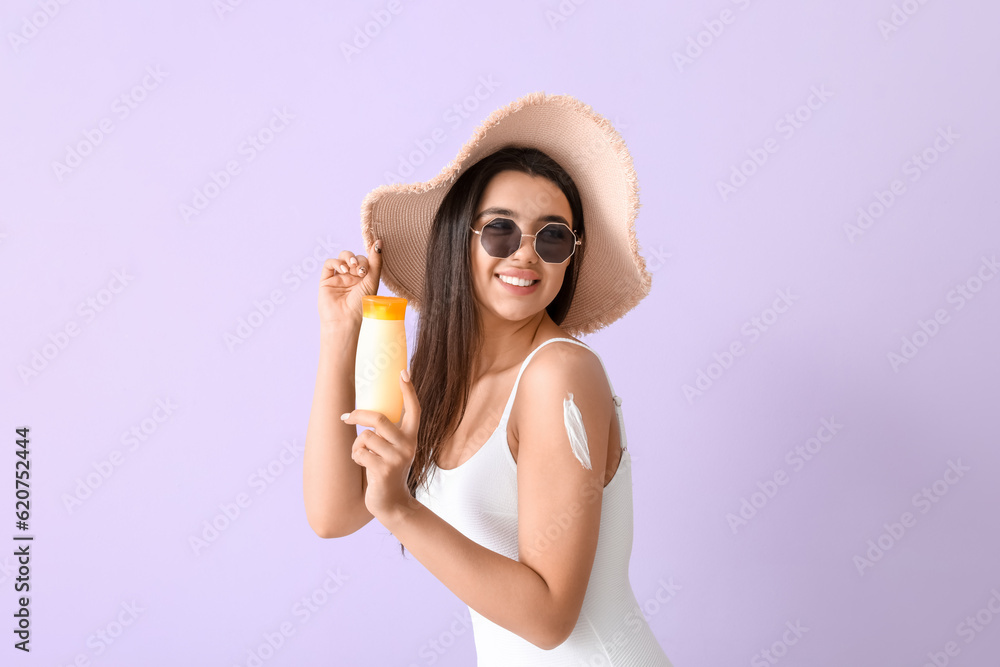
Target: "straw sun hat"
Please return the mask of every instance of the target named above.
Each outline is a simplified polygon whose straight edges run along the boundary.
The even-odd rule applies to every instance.
[[[579,272],[576,290],[562,327],[573,335],[589,334],[621,318],[649,293],[651,281],[635,235],[634,222],[639,208],[638,183],[631,158],[623,139],[610,122],[581,101],[567,95],[549,95],[537,91],[521,97],[487,117],[448,165],[435,178],[419,183],[381,185],[367,194],[361,206],[361,229],[366,248],[378,239],[384,240],[381,277],[387,287],[419,311],[424,286],[427,243],[434,216],[444,196],[461,173],[481,159],[506,146],[533,147],[547,154],[568,172],[581,196],[585,233],[582,238],[587,247]]]

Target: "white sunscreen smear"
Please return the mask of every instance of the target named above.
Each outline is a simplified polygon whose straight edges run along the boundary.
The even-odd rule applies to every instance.
[[[573,399],[573,394],[569,392],[569,397],[563,401],[564,413],[564,421],[573,453],[585,469],[593,469],[590,460],[586,434],[581,414]]]

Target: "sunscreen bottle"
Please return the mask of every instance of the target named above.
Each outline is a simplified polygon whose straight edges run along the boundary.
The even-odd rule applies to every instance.
[[[405,298],[368,295],[362,297],[363,317],[359,335],[355,369],[356,408],[380,412],[395,424],[402,419],[403,399],[400,383],[400,374],[407,366],[407,348],[404,324],[405,309],[407,302]]]

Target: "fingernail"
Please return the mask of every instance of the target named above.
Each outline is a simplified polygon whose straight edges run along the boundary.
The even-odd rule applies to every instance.
[[[401,372],[401,377],[403,381],[408,383],[410,379],[410,377],[407,369],[404,368]]]
[[[381,244],[380,240],[377,240],[376,243],[375,248],[377,253],[381,254]]]
[[[345,413],[340,416],[341,420],[345,420],[350,417],[350,413]]]
[[[365,268],[362,267],[358,269],[358,273],[359,275],[363,275],[366,271]]]
[[[358,260],[354,257],[352,257],[349,259],[349,263],[352,265],[356,265],[358,264]]]

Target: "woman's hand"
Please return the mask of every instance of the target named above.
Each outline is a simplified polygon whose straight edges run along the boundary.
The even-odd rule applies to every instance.
[[[322,266],[318,303],[321,327],[340,326],[351,324],[359,326],[362,320],[362,296],[377,294],[381,265],[381,254],[373,248],[369,248],[369,256],[357,256],[349,250],[342,251],[337,258],[327,258]],[[375,243],[381,250],[381,240]]]
[[[404,370],[399,380],[402,388],[404,409],[398,426],[380,412],[369,410],[357,409],[342,416],[345,423],[371,427],[375,430],[363,430],[355,440],[352,449],[352,460],[366,468],[367,484],[365,495],[365,505],[370,513],[384,524],[410,507],[415,501],[407,486],[407,480],[415,453],[420,415],[420,407],[415,389],[409,379],[408,373]]]

